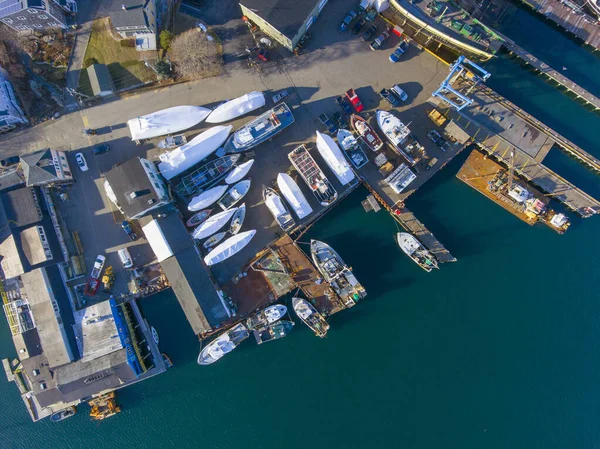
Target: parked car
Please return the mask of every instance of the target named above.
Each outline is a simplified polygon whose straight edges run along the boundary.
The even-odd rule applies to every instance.
[[[403,40],[389,57],[389,60],[393,63],[394,63],[398,62],[409,46],[408,42],[404,41]]]
[[[408,100],[408,96],[406,92],[402,89],[400,87],[397,83],[392,87],[391,91],[403,102],[405,102]]]
[[[392,107],[396,107],[400,106],[400,102],[398,98],[389,90],[385,88],[383,88],[379,93],[380,97],[388,102]]]
[[[349,12],[341,23],[339,31],[342,32],[346,31],[351,22],[356,18],[357,14],[357,13],[353,10]]]
[[[380,48],[384,41],[388,39],[389,37],[389,30],[386,29],[386,30],[371,43],[370,48],[374,51]]]
[[[450,146],[448,142],[442,137],[438,131],[434,129],[430,129],[427,134],[428,138],[433,141],[436,145],[440,147],[441,150],[445,152]]]
[[[99,145],[93,148],[93,154],[95,155],[99,155],[107,152],[110,150],[110,146],[107,144],[101,144],[103,145]]]
[[[289,96],[289,94],[287,90],[284,90],[274,95],[272,98],[274,104],[278,103],[280,101],[285,98]]]
[[[133,231],[129,222],[127,221],[123,221],[121,225],[123,229],[128,236],[133,241],[137,240],[138,238],[137,234]]]
[[[348,115],[352,114],[352,109],[351,107],[345,99],[341,96],[339,96],[336,100],[337,104],[341,107],[344,113]]]
[[[365,24],[366,23],[366,19],[365,18],[361,18],[354,26],[352,30],[352,33],[355,35],[359,33]]]
[[[333,133],[337,132],[337,128],[334,124],[325,113],[324,113],[319,116],[319,119],[322,124],[328,132]]]
[[[14,156],[1,160],[0,161],[0,167],[6,168],[7,167],[18,164],[20,160],[20,156]]]
[[[378,28],[377,25],[373,24],[364,32],[362,37],[360,39],[364,42],[370,41],[376,33]]]
[[[77,164],[82,172],[86,172],[89,168],[85,159],[82,153],[76,153],[75,157]]]
[[[338,111],[334,113],[333,118],[334,120],[337,124],[339,128],[348,128],[348,123],[344,118],[341,113],[341,112]]]
[[[360,99],[355,92],[354,89],[350,89],[346,92],[346,96],[356,111],[356,112],[360,112],[365,108],[360,100]]]

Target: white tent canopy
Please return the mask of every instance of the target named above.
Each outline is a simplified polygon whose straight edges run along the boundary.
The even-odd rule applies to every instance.
[[[128,120],[127,125],[128,125],[132,140],[137,140],[148,139],[174,133],[188,129],[198,124],[210,114],[211,110],[209,109],[197,106],[177,106],[152,113],[147,115],[141,116]]]
[[[151,247],[157,258],[158,262],[160,262],[172,256],[173,253],[156,219],[149,222],[149,223],[142,227],[142,229]]]

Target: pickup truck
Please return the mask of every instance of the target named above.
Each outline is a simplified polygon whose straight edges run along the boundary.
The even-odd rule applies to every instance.
[[[319,119],[322,124],[328,132],[332,133],[332,134],[336,132],[337,130],[336,126],[332,123],[328,116],[324,113],[319,116]]]
[[[96,259],[88,282],[85,287],[84,293],[89,296],[95,295],[100,285],[100,278],[106,259],[104,255],[98,255]]]
[[[364,108],[364,107],[358,96],[355,92],[354,89],[350,89],[346,92],[346,96],[356,111],[357,112],[361,112]]]
[[[379,93],[380,97],[388,102],[392,107],[396,107],[400,106],[400,102],[397,96],[393,94],[389,89],[383,88]]]
[[[339,30],[340,32],[344,32],[348,27],[353,20],[357,17],[357,13],[356,12],[352,10],[346,15],[341,24]]]
[[[342,96],[340,96],[336,98],[336,102],[342,109],[344,113],[348,115],[352,114],[352,109],[350,106]]]
[[[371,43],[370,48],[374,51],[380,48],[384,41],[388,39],[389,37],[389,29],[386,29],[384,32]]]
[[[333,116],[333,120],[337,123],[339,129],[340,128],[348,128],[348,122],[345,120],[340,111],[336,111]]]

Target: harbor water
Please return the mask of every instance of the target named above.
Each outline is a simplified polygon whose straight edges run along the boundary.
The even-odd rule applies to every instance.
[[[101,423],[90,422],[84,406],[75,417],[54,425],[48,420],[32,424],[14,384],[0,380],[1,448],[87,447],[138,448],[380,448],[543,449],[575,447],[579,449],[599,447],[600,435],[597,419],[600,409],[600,296],[596,283],[600,250],[600,216],[584,220],[574,217],[571,229],[563,237],[543,226],[529,227],[454,177],[467,153],[447,166],[407,202],[410,209],[459,260],[428,274],[403,255],[393,240],[397,225],[384,211],[365,213],[360,203],[367,191],[358,189],[315,225],[302,241],[317,238],[331,244],[352,267],[369,296],[353,308],[331,317],[329,337],[320,340],[296,319],[295,329],[283,340],[258,346],[249,338],[237,350],[209,368],[195,364],[199,346],[173,294],[168,291],[142,301],[143,312],[159,333],[161,349],[169,355],[176,366],[165,374],[117,392],[124,412]],[[492,87],[596,156],[600,156],[597,134],[600,118],[506,57],[488,64]],[[599,197],[598,179],[559,154],[552,158],[554,168]],[[8,327],[4,319],[0,320],[0,357],[15,357]],[[550,35],[559,47],[576,55],[585,51],[559,33]],[[546,25],[538,21],[529,23],[543,33]],[[600,91],[600,70],[596,64],[594,78]],[[538,38],[538,45],[550,46],[549,40]]]

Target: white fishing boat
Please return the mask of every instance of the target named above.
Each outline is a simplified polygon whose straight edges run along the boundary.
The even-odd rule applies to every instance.
[[[351,132],[342,128],[337,131],[337,139],[339,144],[354,167],[358,169],[365,165],[369,161],[364,151],[360,147],[357,140]]]
[[[212,216],[205,221],[200,226],[196,228],[192,234],[192,238],[199,240],[206,238],[212,235],[221,229],[229,220],[233,215],[238,208],[232,208],[232,209],[217,214]]]
[[[302,219],[309,215],[313,210],[298,186],[292,178],[287,173],[279,173],[277,179],[277,185],[279,190],[290,205],[299,219]]]
[[[232,351],[243,341],[250,335],[248,330],[244,324],[239,323],[223,333],[201,350],[197,362],[200,365],[208,365],[213,363]]]
[[[263,313],[268,323],[272,323],[284,317],[287,312],[287,306],[279,304],[275,304],[268,307],[263,310]]]
[[[403,232],[399,232],[397,235],[397,242],[403,252],[422,268],[429,273],[433,269],[438,269],[438,263],[434,256],[411,234]]]
[[[273,189],[263,186],[263,197],[265,204],[283,231],[287,232],[295,226],[295,222],[291,214],[285,206],[281,198]]]
[[[215,108],[206,119],[206,123],[221,123],[235,119],[251,112],[265,105],[265,98],[262,92],[255,91],[228,101]]]
[[[203,121],[212,111],[209,109],[197,106],[177,106],[128,120],[127,124],[133,141],[138,141],[180,132],[192,127]]]
[[[247,175],[251,168],[254,162],[254,158],[247,161],[234,168],[225,179],[226,184],[234,184],[243,179]]]
[[[159,343],[159,338],[158,334],[156,330],[152,325],[151,327],[151,331],[152,337],[156,345],[160,344]]]
[[[199,225],[203,222],[209,217],[213,210],[211,209],[205,209],[195,214],[186,222],[186,226],[189,227],[195,227]]]
[[[220,185],[206,191],[192,198],[192,199],[188,205],[188,210],[193,211],[198,211],[211,205],[224,195],[227,190],[228,186],[226,185]]]
[[[219,200],[217,204],[224,210],[228,210],[229,209],[243,199],[243,198],[248,192],[250,188],[251,184],[251,180],[250,179],[241,181],[236,184],[228,190],[226,194]]]
[[[326,206],[330,205],[337,199],[338,195],[336,191],[320,168],[316,163],[304,145],[300,145],[293,150],[288,154],[288,158],[292,164],[300,174],[306,184],[318,200],[322,206]]]
[[[332,138],[325,134],[321,134],[318,130],[317,132],[316,145],[319,152],[327,164],[334,173],[341,184],[346,185],[355,179],[355,174],[342,153],[340,149]]]
[[[414,165],[416,162],[414,158],[403,148],[403,144],[409,141],[410,131],[408,127],[399,119],[387,111],[379,110],[376,112],[377,122],[381,130],[392,145],[392,146],[399,154],[405,158],[410,165]]]
[[[244,248],[251,241],[257,230],[251,230],[237,234],[231,237],[212,250],[204,259],[206,265],[211,266],[224,261],[236,254]]]
[[[375,131],[368,123],[365,119],[358,115],[354,114],[350,117],[350,121],[353,128],[358,134],[363,143],[371,150],[375,152],[379,151],[383,147],[383,143]]]
[[[315,307],[303,298],[295,297],[291,299],[294,310],[299,318],[318,336],[322,338],[325,337],[330,326],[322,315],[317,311]]]
[[[213,235],[209,238],[202,244],[205,249],[209,249],[213,247],[219,243],[226,236],[227,232],[228,231],[224,231]]]
[[[245,217],[246,211],[246,207],[244,202],[236,211],[232,217],[230,229],[230,233],[233,235],[237,234],[240,230],[243,224]]]
[[[180,147],[168,152],[163,153],[159,156],[160,162],[158,167],[163,177],[169,180],[189,169],[209,156],[215,151],[224,143],[232,129],[231,125],[227,126],[216,126],[209,129],[200,134],[190,141]]]

